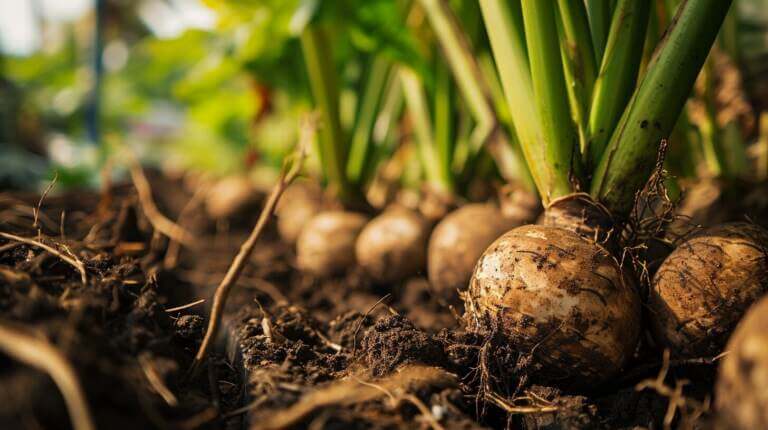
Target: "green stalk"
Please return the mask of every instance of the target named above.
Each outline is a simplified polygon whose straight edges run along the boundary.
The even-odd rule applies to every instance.
[[[482,72],[489,84],[494,106],[494,110],[497,114],[498,119],[510,132],[508,133],[509,145],[497,145],[500,149],[499,153],[493,156],[501,175],[507,180],[513,180],[521,184],[532,193],[536,193],[536,185],[525,160],[505,98],[503,89],[492,58],[486,53],[479,55],[479,64]],[[489,151],[493,151],[494,145],[489,145]]]
[[[510,146],[510,139],[503,131],[495,110],[490,85],[486,79],[472,51],[468,40],[458,20],[445,0],[421,0],[431,25],[437,36],[462,95],[471,113],[477,124],[470,137],[470,147],[469,160],[475,159],[482,146],[486,145],[504,178],[508,180],[516,179],[520,176],[517,171],[521,163],[515,159],[517,155]]]
[[[481,9],[504,92],[517,135],[529,169],[544,204],[556,197],[569,194],[572,190],[570,180],[570,162],[560,162],[552,155],[560,152],[556,147],[559,143],[544,139],[541,120],[537,111],[531,107],[535,99],[524,33],[524,27],[520,2],[509,2],[502,0],[480,0]],[[558,64],[558,71],[563,72]]]
[[[684,109],[670,135],[669,140],[669,146],[665,163],[665,167],[669,172],[669,177],[681,177],[686,178],[697,176],[697,168],[702,158],[702,151],[698,144],[698,139],[694,137],[695,131],[690,123],[688,119],[688,113]]]
[[[394,141],[398,123],[403,107],[403,97],[402,86],[397,68],[393,67],[393,71],[390,75],[385,89],[382,103],[376,119],[372,135],[373,140],[376,147],[385,146]]]
[[[703,106],[703,110],[700,127],[702,150],[707,167],[708,173],[714,177],[720,177],[726,173],[726,167],[720,141],[721,131],[716,119],[714,69],[714,59],[711,54],[705,62],[698,77],[703,83],[704,91],[701,97],[701,102]]]
[[[611,24],[610,33],[592,98],[587,134],[589,140],[588,149],[590,166],[596,166],[601,158],[611,136],[632,94],[636,82],[649,14],[649,6],[647,1],[619,0]]]
[[[674,15],[674,11],[667,13],[667,6],[663,0],[659,0],[654,2],[650,9],[645,37],[638,75],[638,80],[643,77],[661,37],[662,37],[662,29],[667,27]]]
[[[488,52],[482,52],[478,54],[478,62],[482,73],[489,85],[493,102],[493,108],[497,115],[498,120],[507,127],[514,129],[514,124],[505,97],[503,88],[499,78],[493,58]]]
[[[308,26],[301,35],[301,42],[310,84],[316,105],[319,109],[322,123],[319,134],[319,153],[323,172],[330,185],[335,189],[342,201],[349,202],[357,197],[352,186],[347,179],[345,168],[347,154],[346,141],[340,124],[339,111],[339,93],[336,77],[337,73],[334,69],[331,45],[323,29],[317,26]]]
[[[668,135],[674,126],[709,51],[731,3],[731,0],[688,0],[681,3],[675,19],[661,41],[647,72],[624,113],[596,170],[591,189],[592,194],[618,216],[625,216],[633,206],[635,192],[641,188],[654,168],[659,142]]]
[[[400,77],[407,107],[412,120],[415,133],[417,146],[428,183],[438,191],[448,193],[452,192],[453,187],[450,167],[440,162],[440,157],[435,147],[434,137],[424,88],[421,79],[412,69],[405,67],[400,67]]]
[[[596,64],[600,64],[604,53],[609,32],[609,28],[611,23],[611,8],[612,0],[585,0],[586,7],[593,46]]]
[[[395,149],[398,138],[398,124],[403,108],[403,94],[402,87],[397,69],[393,67],[388,80],[385,85],[384,93],[380,108],[377,115],[372,133],[373,149],[364,169],[364,173],[362,179],[362,183],[368,183],[373,177],[379,165],[384,161],[389,159],[392,155]]]
[[[456,79],[458,86],[462,93],[473,116],[479,124],[487,128],[494,126],[487,124],[494,121],[494,114],[491,107],[491,101],[490,91],[484,81],[478,65],[474,59],[467,40],[459,29],[459,25],[444,0],[421,0],[421,3],[445,53],[447,60]]]
[[[722,50],[726,52],[731,59],[735,64],[739,64],[742,61],[739,42],[739,37],[738,8],[733,8],[727,15],[721,32],[720,33],[720,42],[719,44]]]
[[[369,71],[352,136],[349,157],[346,167],[346,176],[352,184],[361,185],[367,176],[365,170],[371,155],[372,139],[372,133],[378,110],[384,93],[385,85],[389,77],[392,66],[390,61],[379,56],[374,59]]]
[[[434,115],[435,145],[441,165],[452,166],[455,143],[453,135],[453,121],[452,84],[449,71],[443,63],[437,63],[434,98]]]
[[[757,179],[760,181],[768,180],[768,112],[764,112],[760,114],[758,126],[759,126],[759,134],[757,144],[758,153],[757,172]]]
[[[586,10],[583,0],[558,0],[559,19],[557,19],[557,26],[560,37],[560,51],[562,59],[563,71],[572,115],[578,132],[580,152],[585,157],[587,149],[587,123],[590,107],[590,103],[596,76],[597,69]]]
[[[726,167],[726,178],[742,178],[747,176],[749,169],[749,162],[746,147],[739,122],[735,120],[729,122],[722,127],[719,141],[721,142],[721,153],[724,154],[724,163]]]
[[[534,105],[536,106],[542,131],[543,143],[546,149],[546,158],[549,165],[566,174],[569,181],[567,188],[549,198],[553,198],[572,193],[578,187],[570,183],[571,178],[578,180],[580,173],[580,159],[577,155],[577,133],[571,116],[567,98],[562,96],[566,91],[557,33],[553,31],[556,25],[555,5],[550,1],[522,0],[521,4],[530,64],[530,72],[533,78]]]

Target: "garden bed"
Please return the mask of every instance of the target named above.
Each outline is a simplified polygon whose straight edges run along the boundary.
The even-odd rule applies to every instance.
[[[320,280],[294,270],[294,252],[269,229],[257,247],[227,304],[224,337],[202,373],[191,379],[187,372],[205,329],[205,313],[209,299],[249,228],[249,222],[233,220],[228,227],[205,219],[204,211],[193,211],[184,222],[206,245],[195,249],[182,248],[176,257],[168,239],[153,231],[131,187],[115,187],[109,194],[79,193],[44,197],[4,193],[0,198],[3,231],[26,241],[4,238],[0,244],[0,309],[4,321],[49,340],[72,363],[98,427],[119,428],[276,428],[285,426],[301,428],[497,427],[528,428],[608,428],[661,427],[670,408],[676,409],[675,423],[686,417],[706,424],[716,365],[707,360],[672,361],[665,378],[654,380],[662,369],[661,354],[643,341],[628,370],[602,385],[566,392],[538,382],[531,354],[516,351],[493,336],[484,338],[461,330],[461,312],[433,295],[425,279],[417,277],[397,285],[375,286],[355,269],[342,277]],[[0,418],[4,428],[59,427],[68,422],[67,408],[53,382],[44,374],[2,355]],[[153,187],[174,187],[180,192],[162,193],[178,201],[158,201],[160,208],[175,220],[189,197],[178,183],[155,177]],[[64,258],[40,247],[42,243],[82,262],[86,277]],[[688,381],[678,396],[673,389],[684,380]]]

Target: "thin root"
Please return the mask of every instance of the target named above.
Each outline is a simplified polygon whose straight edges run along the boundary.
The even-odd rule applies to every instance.
[[[82,388],[75,372],[70,363],[62,353],[46,340],[37,337],[5,322],[0,322],[0,347],[5,353],[19,361],[48,373],[59,388],[67,406],[72,426],[76,430],[91,430],[95,429],[91,414]]]
[[[129,164],[130,174],[134,185],[137,191],[140,204],[146,216],[150,223],[155,229],[171,239],[189,247],[193,247],[196,243],[194,236],[184,228],[170,220],[160,212],[153,199],[150,184],[144,172],[135,156],[130,151],[126,151]]]
[[[684,380],[676,380],[674,388],[665,384],[665,380],[670,367],[670,353],[668,349],[663,353],[663,364],[656,378],[649,379],[642,381],[636,385],[636,390],[641,391],[645,389],[651,389],[655,391],[660,395],[669,398],[667,410],[664,419],[664,429],[668,430],[672,428],[672,424],[677,412],[680,411],[681,421],[676,427],[682,429],[692,429],[694,424],[699,417],[709,410],[710,402],[709,397],[701,402],[686,397],[683,393],[683,388],[690,381]]]
[[[257,222],[249,236],[243,244],[231,264],[223,279],[215,290],[208,326],[203,341],[200,346],[190,369],[190,375],[195,375],[199,369],[200,365],[204,362],[218,332],[229,292],[236,283],[252,253],[257,241],[273,213],[280,198],[285,190],[298,175],[301,169],[305,155],[305,150],[310,144],[314,136],[316,128],[316,121],[310,118],[305,121],[301,130],[301,134],[296,157],[285,161],[280,176],[259,216]]]
[[[169,406],[174,407],[178,406],[178,400],[171,390],[166,386],[161,377],[154,366],[150,357],[146,355],[139,356],[139,362],[147,380],[151,386],[163,399]]]
[[[87,275],[84,263],[75,256],[72,252],[67,249],[66,252],[62,252],[46,244],[36,240],[22,237],[11,234],[10,233],[0,232],[0,237],[19,242],[40,248],[58,257],[76,269],[81,274],[81,281],[85,286],[87,283]]]

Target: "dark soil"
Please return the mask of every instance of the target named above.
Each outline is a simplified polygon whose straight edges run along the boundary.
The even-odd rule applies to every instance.
[[[488,335],[463,332],[460,321],[461,309],[453,309],[433,295],[422,276],[391,286],[376,286],[357,271],[329,280],[317,280],[294,270],[294,252],[270,230],[262,238],[229,299],[221,343],[203,372],[191,380],[186,373],[206,328],[208,300],[258,215],[241,213],[231,220],[209,220],[202,209],[188,211],[180,222],[205,244],[198,249],[178,248],[153,229],[143,212],[132,187],[120,186],[105,194],[82,192],[45,197],[35,226],[34,209],[41,197],[0,192],[0,231],[38,240],[63,251],[67,249],[85,264],[88,278],[84,286],[76,269],[40,248],[0,237],[0,323],[12,321],[46,338],[71,361],[84,388],[98,428],[271,428],[279,423],[294,428],[535,428],[558,429],[593,428],[662,428],[669,401],[658,389],[637,390],[635,385],[658,376],[663,354],[649,340],[642,343],[630,368],[614,381],[577,392],[565,392],[538,382],[529,354]],[[46,375],[0,354],[0,429],[68,428],[68,412],[54,382]],[[684,408],[677,410],[672,426],[685,425],[685,417],[698,417],[697,405],[711,394],[715,367],[706,361],[673,362],[663,382],[669,388],[686,379]],[[153,176],[152,183],[160,210],[175,221],[191,196],[178,182]],[[709,415],[704,408],[697,426],[705,426]],[[204,298],[206,303],[182,307]]]

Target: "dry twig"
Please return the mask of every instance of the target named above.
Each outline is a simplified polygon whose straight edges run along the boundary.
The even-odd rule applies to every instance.
[[[195,306],[203,303],[207,300],[203,299],[201,299],[182,305],[166,309],[165,310],[166,313],[171,313],[184,310]]]
[[[198,207],[209,190],[209,186],[199,186],[181,210],[176,224],[183,228],[184,226],[184,222],[192,211]],[[180,243],[173,238],[170,238],[164,258],[163,262],[163,266],[167,269],[175,268],[177,262],[180,249]]]
[[[129,165],[130,174],[134,185],[137,191],[140,204],[146,216],[150,223],[155,229],[171,239],[189,247],[193,247],[196,242],[194,236],[184,228],[170,220],[160,212],[153,199],[150,184],[141,166],[135,156],[130,151],[126,151]]]
[[[46,244],[36,240],[22,237],[8,233],[0,232],[0,237],[19,242],[40,248],[58,257],[75,268],[81,274],[81,280],[84,285],[87,283],[87,274],[85,268],[84,263],[75,256],[69,250],[65,253],[58,250]]]
[[[42,204],[44,200],[48,194],[52,189],[56,183],[58,178],[58,174],[56,171],[52,180],[43,192],[39,200],[37,206],[33,210],[33,214],[34,218],[33,227],[35,228],[39,228],[38,224],[39,214],[41,210]]]
[[[138,360],[147,380],[152,388],[158,393],[169,406],[174,407],[178,406],[178,400],[171,390],[166,385],[154,365],[150,356],[146,355],[140,355]]]
[[[59,388],[67,406],[72,426],[76,430],[91,430],[95,429],[87,401],[74,369],[63,354],[46,340],[37,337],[5,322],[0,322],[0,350],[19,361],[48,373]]]
[[[243,244],[231,264],[225,276],[215,291],[208,326],[203,340],[193,361],[190,371],[191,376],[196,374],[200,365],[204,362],[218,332],[228,295],[238,279],[255,247],[257,241],[273,213],[280,198],[285,190],[297,176],[300,172],[306,150],[313,138],[316,127],[314,119],[307,119],[302,126],[300,139],[297,152],[294,157],[287,158],[284,164],[280,176],[259,216],[257,222],[249,236]]]
[[[327,408],[341,408],[378,400],[386,396],[393,408],[405,401],[412,403],[418,408],[433,430],[441,430],[442,428],[437,419],[423,402],[410,392],[438,391],[444,388],[457,386],[456,376],[436,367],[414,364],[402,365],[397,371],[383,378],[372,381],[365,381],[354,375],[349,379],[339,380],[322,387],[307,391],[291,406],[268,413],[257,422],[253,423],[251,428],[264,430],[281,429],[295,426],[313,412]]]

